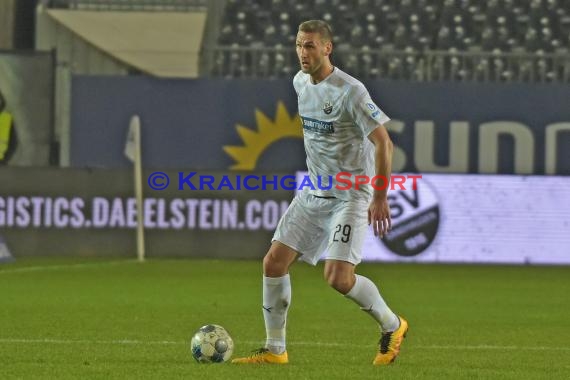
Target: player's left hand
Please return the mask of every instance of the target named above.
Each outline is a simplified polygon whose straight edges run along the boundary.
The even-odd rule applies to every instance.
[[[389,205],[386,196],[376,196],[376,194],[373,198],[368,210],[368,225],[372,224],[374,235],[382,238],[391,228],[391,218]]]

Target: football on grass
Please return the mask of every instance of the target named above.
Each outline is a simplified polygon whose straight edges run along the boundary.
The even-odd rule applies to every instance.
[[[231,357],[234,346],[233,341],[226,329],[221,326],[213,324],[207,324],[209,325],[202,326],[194,335],[191,340],[191,350],[193,358],[200,363],[220,363],[228,361]]]

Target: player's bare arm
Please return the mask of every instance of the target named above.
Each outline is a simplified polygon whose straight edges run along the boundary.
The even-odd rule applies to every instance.
[[[390,211],[387,198],[389,183],[384,184],[380,178],[376,184],[378,188],[382,188],[382,190],[375,189],[371,203],[368,210],[368,223],[372,225],[375,236],[383,237],[388,232],[391,227],[391,220]],[[375,175],[385,178],[389,182],[391,175],[392,156],[393,150],[393,144],[386,129],[383,125],[380,125],[369,134],[368,139],[375,145]]]

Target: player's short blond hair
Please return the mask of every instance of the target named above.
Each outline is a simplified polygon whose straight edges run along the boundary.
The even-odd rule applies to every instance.
[[[318,33],[323,41],[331,41],[332,43],[333,37],[332,28],[326,21],[320,20],[307,20],[309,21],[302,22],[299,26],[298,31],[308,33]]]

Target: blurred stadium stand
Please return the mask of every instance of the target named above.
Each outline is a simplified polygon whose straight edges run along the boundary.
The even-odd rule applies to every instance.
[[[80,13],[98,13],[92,17],[117,17],[128,12],[177,16],[200,12],[206,18],[203,34],[165,29],[155,42],[146,41],[147,57],[151,46],[174,53],[172,41],[183,44],[181,51],[194,44],[194,61],[192,73],[181,77],[254,78],[290,78],[298,69],[294,46],[298,24],[304,20],[320,18],[330,22],[335,34],[333,62],[346,71],[363,79],[382,78],[420,82],[435,81],[551,83],[570,83],[570,0],[255,0],[39,0],[36,15],[36,49],[56,51],[56,108],[55,123],[62,148],[68,146],[70,87],[72,75],[133,75],[153,72],[122,58],[111,49],[104,49],[70,27],[74,10],[79,14],[73,24],[81,26]],[[61,165],[68,165],[69,152],[62,149]],[[67,23],[53,15],[66,11]],[[136,35],[133,46],[145,41]],[[157,28],[144,29],[145,37]],[[123,43],[122,48],[131,46]]]
[[[42,0],[43,5],[58,9],[103,11],[208,12],[207,26],[202,44],[201,76],[232,78],[270,78],[291,77],[298,69],[293,45],[298,24],[304,20],[319,18],[330,21],[335,33],[334,62],[349,72],[363,78],[385,78],[418,81],[532,82],[570,82],[570,0],[272,0]],[[117,73],[126,74],[138,72],[132,68],[122,67]]]
[[[302,20],[319,18],[329,21],[333,27],[335,35],[335,61],[349,72],[365,78],[385,78],[421,81],[453,80],[466,81],[533,82],[570,82],[570,0],[316,0],[312,3],[299,0],[227,0],[210,75],[226,77],[289,77],[298,69],[293,46],[297,26]]]

